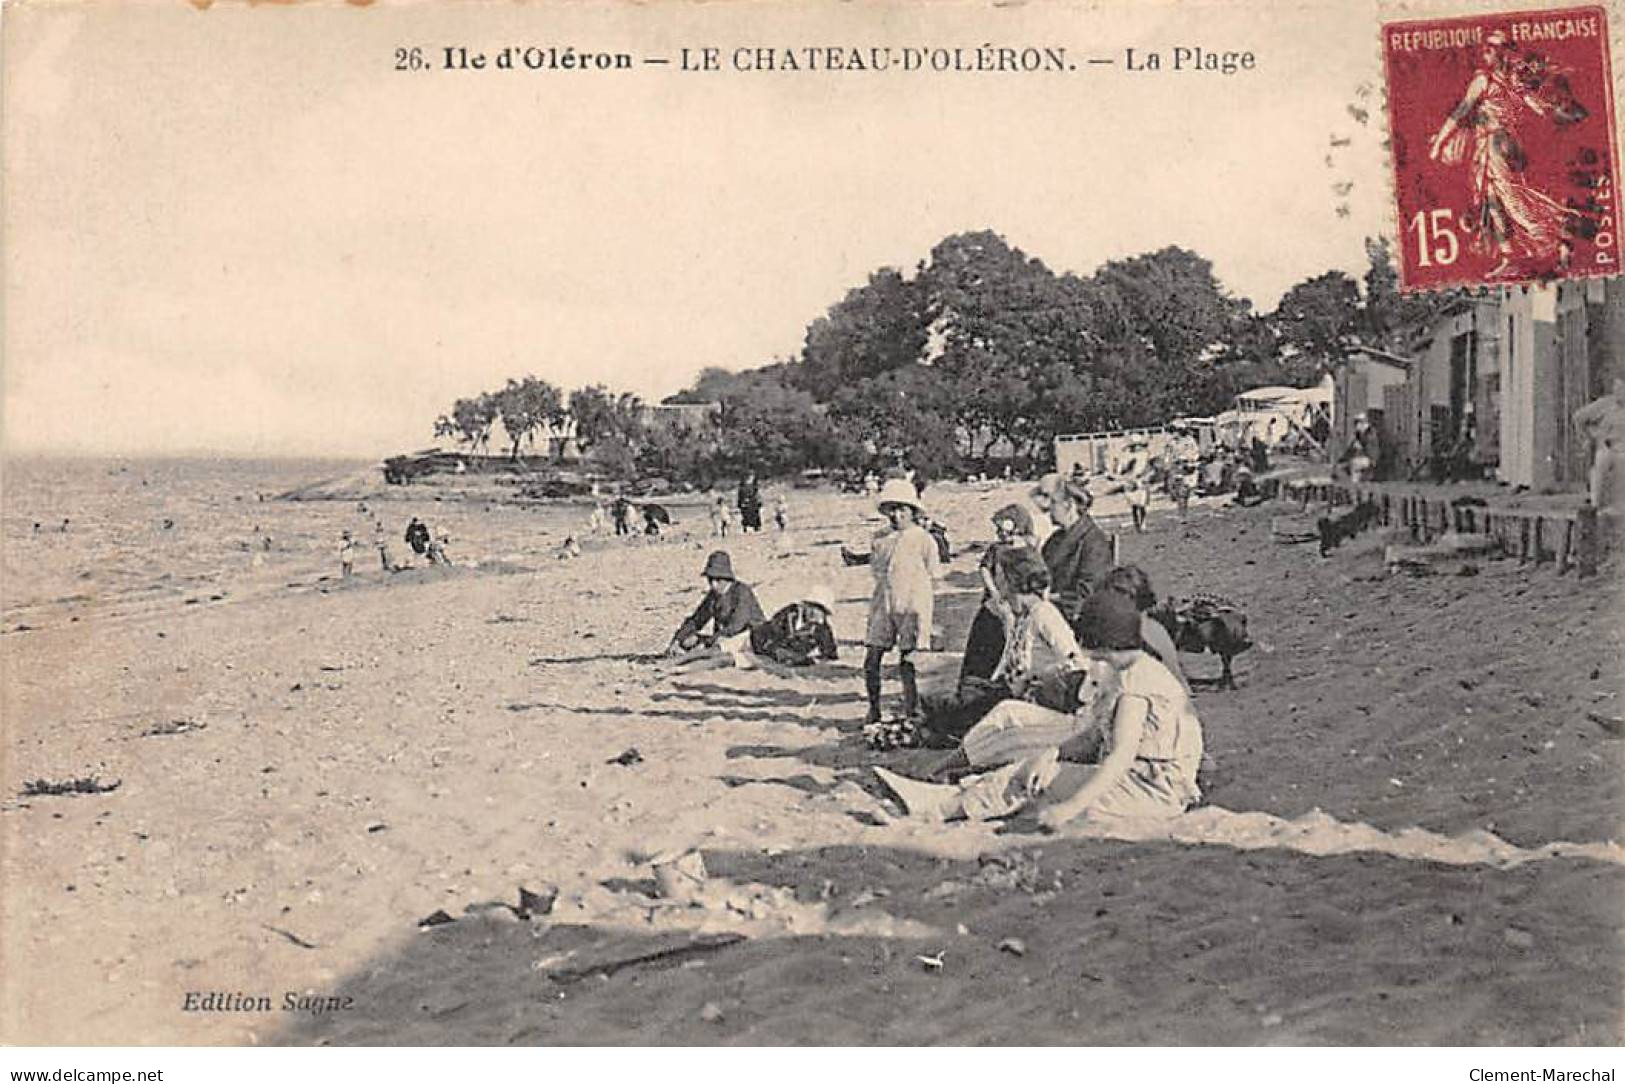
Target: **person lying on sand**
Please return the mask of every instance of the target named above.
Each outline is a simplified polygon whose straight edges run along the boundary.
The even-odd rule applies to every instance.
[[[1091,736],[1086,729],[1006,766],[947,785],[921,782],[876,767],[876,776],[898,798],[908,816],[937,821],[995,818],[1033,809],[1040,825],[1051,830],[1083,817],[1163,818],[1177,815],[1201,800],[1196,778],[1203,750],[1201,727],[1189,697],[1165,667],[1141,649],[1139,612],[1122,594],[1101,591],[1086,600],[1091,658],[1115,671],[1116,688],[1098,767],[1074,763]],[[1022,726],[1006,722],[1001,729],[1019,734]],[[1013,752],[1024,747],[1013,740],[1006,747]],[[1043,719],[1027,729],[1042,730]]]
[[[760,669],[782,676],[791,676],[792,669],[810,667],[819,659],[833,662],[839,655],[830,617],[834,602],[833,589],[824,583],[804,588],[797,600],[778,610],[771,618],[735,636],[720,638],[711,653],[691,656],[684,666],[687,671],[715,669],[733,666],[743,669]]]
[[[702,573],[708,584],[707,592],[693,613],[682,623],[667,648],[668,657],[679,658],[691,652],[711,650],[723,639],[735,640],[767,619],[751,586],[737,581],[728,551],[719,550],[710,554]],[[704,632],[711,625],[711,632]]]

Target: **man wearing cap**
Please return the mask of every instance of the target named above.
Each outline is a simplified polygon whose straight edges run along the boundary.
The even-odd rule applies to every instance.
[[[913,654],[918,648],[930,648],[934,603],[934,582],[941,568],[935,540],[914,519],[925,511],[914,486],[904,479],[888,479],[878,497],[879,510],[889,521],[889,527],[877,534],[872,545],[870,565],[875,580],[866,633],[865,686],[869,705],[868,722],[880,721],[881,665],[887,651],[895,646],[899,651],[899,675],[903,690],[903,715],[913,718],[918,716],[918,699]]]
[[[712,647],[721,639],[738,636],[764,621],[765,616],[752,588],[736,579],[729,554],[721,550],[711,553],[702,572],[708,583],[708,591],[696,609],[682,624],[669,645],[668,654],[677,655],[698,647]],[[707,625],[713,626],[709,635],[703,632]]]

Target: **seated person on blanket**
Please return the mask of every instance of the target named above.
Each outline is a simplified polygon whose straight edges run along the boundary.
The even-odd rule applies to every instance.
[[[1010,504],[998,510],[992,518],[996,533],[995,539],[984,554],[979,569],[983,590],[982,603],[973,619],[966,642],[959,679],[962,696],[966,691],[967,682],[986,681],[991,678],[1002,657],[1009,630],[1014,620],[996,582],[998,557],[1001,551],[1017,548],[1038,549],[1031,515],[1019,504]]]
[[[1021,756],[1001,768],[945,785],[916,781],[876,768],[877,777],[897,796],[910,816],[933,820],[990,819],[1033,808],[1041,825],[1053,829],[1080,818],[1164,818],[1178,815],[1200,800],[1196,779],[1203,749],[1201,727],[1190,699],[1170,672],[1141,648],[1140,615],[1129,600],[1116,592],[1100,591],[1084,602],[1090,638],[1085,646],[1094,660],[1114,671],[1116,687],[1098,766],[1068,763],[1091,735],[1076,720],[1058,721],[1045,709],[1019,702],[1000,704],[979,727],[999,736],[997,757]],[[965,759],[984,757],[983,737],[973,730],[966,740]],[[1063,736],[1066,725],[1076,728],[1074,736]]]
[[[752,588],[736,579],[729,554],[720,550],[710,554],[702,573],[708,582],[708,590],[697,608],[680,626],[667,649],[667,654],[674,657],[705,652],[718,647],[734,653],[744,650],[749,630],[766,619]],[[708,634],[704,631],[709,624],[712,628]]]
[[[963,733],[996,704],[1008,698],[1023,698],[1036,688],[1038,675],[1057,668],[1076,669],[1084,660],[1072,628],[1049,597],[1050,572],[1038,552],[1024,548],[1000,548],[995,554],[994,583],[999,599],[1009,615],[1010,625],[998,663],[985,681],[962,677],[958,699],[929,712],[928,727],[939,735],[955,737]]]

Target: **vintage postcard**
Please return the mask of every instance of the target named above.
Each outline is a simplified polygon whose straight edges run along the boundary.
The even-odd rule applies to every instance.
[[[1096,1046],[1543,1048],[1518,1063],[1458,1051],[1445,1080],[1600,1080],[1625,1019],[1620,513],[1625,503],[1625,283],[1620,278],[1620,5],[1464,2],[864,2],[284,3],[22,0],[3,9],[3,425],[0,440],[0,1032],[7,1070],[65,1069],[31,1047]],[[1170,1051],[1169,1073],[1213,1068]]]

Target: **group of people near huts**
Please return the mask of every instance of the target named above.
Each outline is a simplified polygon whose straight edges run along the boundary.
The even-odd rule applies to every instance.
[[[954,693],[926,703],[919,694],[914,655],[931,646],[936,583],[943,563],[918,491],[904,479],[889,480],[876,498],[887,525],[873,538],[868,563],[874,580],[864,638],[865,731],[873,746],[928,745],[950,750],[918,780],[876,767],[876,775],[911,817],[939,820],[999,818],[1031,809],[1040,824],[1051,828],[1083,816],[1175,816],[1201,799],[1196,777],[1204,749],[1201,729],[1170,633],[1148,614],[1156,600],[1147,575],[1133,567],[1114,567],[1111,541],[1091,517],[1088,485],[1051,474],[1031,492],[1032,503],[1052,527],[1040,542],[1034,515],[1019,503],[1002,508],[992,517],[997,537],[981,561],[983,599],[972,623]],[[727,552],[718,551],[706,563],[707,594],[673,637],[668,653],[686,666],[804,666],[837,656],[828,585],[806,586],[795,600],[767,619],[750,586],[737,580]],[[882,706],[882,662],[896,650],[902,714],[887,721]]]

